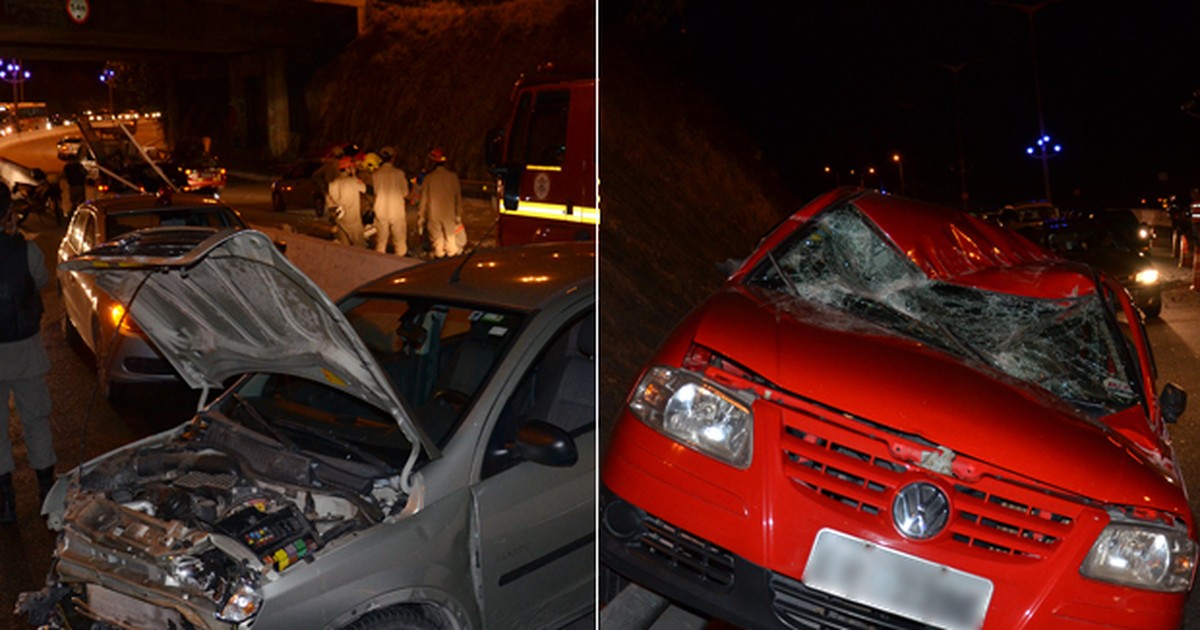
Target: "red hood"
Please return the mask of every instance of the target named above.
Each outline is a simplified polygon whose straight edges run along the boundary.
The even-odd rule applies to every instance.
[[[1178,481],[1135,451],[1128,443],[1035,391],[911,340],[866,328],[869,324],[858,324],[858,330],[848,330],[845,315],[813,321],[820,311],[790,299],[775,305],[748,290],[726,287],[693,314],[694,341],[736,361],[786,391],[908,433],[919,435],[958,453],[1098,501],[1170,509],[1179,499]],[[835,320],[841,329],[828,327]]]

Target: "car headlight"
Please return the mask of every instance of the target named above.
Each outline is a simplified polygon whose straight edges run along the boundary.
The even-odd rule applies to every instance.
[[[228,599],[220,612],[216,616],[218,620],[229,623],[241,623],[254,617],[258,612],[262,603],[262,595],[255,585],[246,580],[242,580]]]
[[[1083,575],[1099,580],[1133,587],[1165,592],[1183,592],[1188,590],[1197,560],[1197,544],[1188,538],[1186,531],[1167,530],[1134,523],[1112,523],[1105,528],[1097,539],[1080,569]]]
[[[751,461],[753,416],[750,407],[753,398],[744,392],[732,392],[693,372],[660,366],[649,369],[639,384],[629,405],[631,412],[649,426],[693,449],[741,469],[747,468]]]
[[[1150,268],[1137,272],[1135,278],[1137,283],[1141,285],[1149,285],[1157,283],[1160,275],[1156,269]]]

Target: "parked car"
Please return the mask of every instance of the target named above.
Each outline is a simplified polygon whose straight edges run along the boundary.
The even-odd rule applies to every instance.
[[[1158,270],[1147,254],[1150,240],[1149,228],[1140,223],[1132,213],[1125,209],[1090,213],[1076,219],[1051,222],[1026,234],[1065,258],[1085,263],[1114,278],[1130,293],[1136,305],[1147,318],[1159,317],[1162,307],[1162,287]]]
[[[192,387],[212,390],[239,374],[245,375],[188,423],[89,461],[60,478],[42,508],[60,538],[48,588],[19,600],[32,621],[60,614],[89,628],[88,618],[107,627],[245,628],[556,628],[593,613],[595,580],[595,262],[591,245],[568,243],[474,252],[470,259],[440,261],[405,269],[360,287],[335,305],[256,230],[213,235],[186,256],[157,259],[143,257],[137,245],[117,244],[63,264],[78,274],[89,268],[103,289],[130,303],[130,312]]]
[[[183,187],[183,191],[210,195],[219,194],[224,188],[227,182],[227,171],[218,158],[211,155],[204,155],[191,159],[175,162],[174,166],[183,172],[187,182]]]
[[[95,356],[100,389],[107,399],[119,403],[130,385],[174,382],[179,378],[171,365],[145,336],[135,319],[126,313],[125,303],[96,288],[93,276],[65,270],[62,263],[99,245],[135,231],[159,226],[188,229],[173,231],[170,236],[185,245],[195,245],[195,238],[202,238],[221,229],[246,227],[240,215],[233,209],[209,197],[163,193],[158,195],[140,194],[116,196],[89,200],[76,209],[58,248],[56,276],[58,292],[64,311],[62,325],[64,334],[69,341],[80,342]],[[158,243],[163,244],[164,237],[160,235]]]
[[[1187,396],[1174,384],[1155,391],[1155,366],[1141,319],[1122,287],[1007,230],[954,210],[875,192],[837,190],[813,200],[770,233],[718,291],[684,320],[648,362],[614,428],[601,472],[601,559],[608,570],[694,609],[746,628],[857,627],[928,628],[1180,627],[1197,560],[1196,526],[1166,426],[1181,416]]]
[[[293,162],[282,175],[272,182],[271,191],[272,207],[277,212],[285,212],[290,208],[313,208],[318,218],[324,214],[326,202],[324,192],[313,179],[313,175],[322,165],[322,160],[314,158],[305,158]]]
[[[79,155],[83,141],[81,137],[77,136],[64,136],[57,141],[56,146],[58,159],[65,161],[74,156]]]

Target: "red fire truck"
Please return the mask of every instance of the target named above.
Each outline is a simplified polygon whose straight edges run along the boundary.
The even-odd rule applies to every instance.
[[[522,77],[514,87],[512,113],[504,128],[493,132],[489,139],[488,162],[496,177],[500,200],[498,238],[500,246],[532,242],[594,239],[599,218],[597,199],[598,175],[596,168],[596,80],[592,78],[566,78],[542,74],[531,78]]]

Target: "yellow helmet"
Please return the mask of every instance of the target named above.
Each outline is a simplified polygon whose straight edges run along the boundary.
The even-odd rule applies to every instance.
[[[379,155],[373,152],[369,152],[363,157],[362,164],[363,168],[369,172],[372,172],[378,169],[382,165],[382,160]]]

